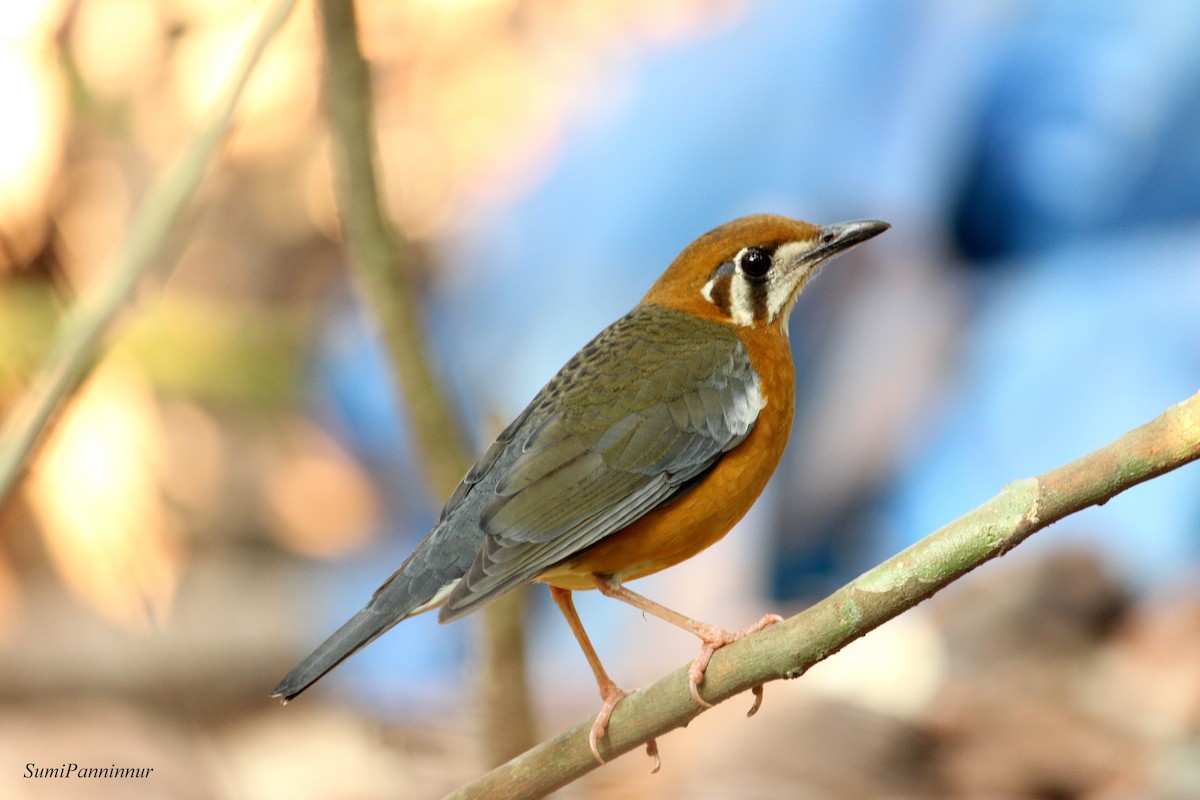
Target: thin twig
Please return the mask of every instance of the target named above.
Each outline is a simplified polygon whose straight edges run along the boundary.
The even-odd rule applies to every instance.
[[[361,291],[382,331],[396,376],[403,392],[413,434],[425,468],[430,495],[437,504],[451,493],[471,464],[467,437],[425,345],[420,286],[414,276],[410,251],[386,217],[378,192],[369,71],[359,46],[355,8],[352,0],[321,0],[318,4],[326,50],[326,94],[341,223]],[[501,763],[535,743],[525,671],[521,591],[487,607],[483,615],[483,661],[481,686],[485,746],[490,764]]]
[[[379,326],[405,401],[431,495],[437,503],[449,495],[471,465],[470,447],[462,426],[451,411],[453,405],[427,353],[420,302],[421,296],[410,248],[388,220],[379,195],[370,75],[359,46],[355,8],[352,0],[321,0],[318,4],[325,47],[325,92],[340,221],[360,293]]]
[[[55,413],[84,379],[99,358],[119,312],[129,304],[141,279],[154,268],[165,275],[175,264],[164,257],[165,246],[181,220],[223,142],[243,90],[267,45],[290,14],[296,0],[275,0],[211,110],[206,123],[174,165],[162,172],[141,202],[121,244],[101,270],[99,284],[66,312],[41,366],[29,386],[0,425],[0,506],[8,499],[34,449],[49,428]]]
[[[934,594],[979,565],[1001,555],[1051,523],[1090,506],[1103,504],[1120,492],[1200,458],[1200,392],[1102,448],[1036,478],[1019,480],[1005,487],[994,498],[869,571],[805,611],[716,653],[701,684],[705,699],[715,704],[769,681],[795,677],[863,635]],[[488,798],[492,800],[542,797],[598,767],[588,747],[589,718],[458,790],[447,798]],[[689,722],[703,712],[689,696],[687,670],[684,666],[624,700],[616,709],[601,747],[606,760],[626,752]]]

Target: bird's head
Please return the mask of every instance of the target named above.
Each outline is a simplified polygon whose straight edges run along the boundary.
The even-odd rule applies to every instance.
[[[641,301],[680,308],[741,326],[777,325],[786,332],[788,316],[800,292],[822,263],[887,230],[890,226],[882,221],[864,220],[820,226],[775,215],[753,215],[737,219],[704,234],[686,247]]]

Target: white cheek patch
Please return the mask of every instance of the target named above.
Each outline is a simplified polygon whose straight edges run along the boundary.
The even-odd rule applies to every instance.
[[[737,272],[721,270],[702,287],[701,294],[706,300],[729,317],[732,323],[743,326],[752,324],[754,320],[754,298],[745,278]]]
[[[765,283],[748,279],[735,264],[739,263],[747,249],[742,250],[730,261],[725,263],[701,289],[701,296],[728,316],[732,324],[747,327],[759,322],[774,323],[782,316],[785,325],[796,298],[803,287],[812,276],[814,270],[797,267],[789,270],[787,265],[800,263],[812,249],[813,242],[787,242],[777,247],[772,254],[774,266]]]
[[[741,274],[735,274],[731,283],[730,315],[734,323],[743,326],[753,325],[754,320],[754,297],[748,281]]]
[[[785,332],[787,328],[787,323],[796,298],[814,272],[810,268],[796,280],[772,280],[768,288],[769,321],[773,322],[782,313]],[[802,259],[805,253],[811,250],[811,244],[800,242],[788,242],[778,248],[775,255],[776,263],[784,264]]]

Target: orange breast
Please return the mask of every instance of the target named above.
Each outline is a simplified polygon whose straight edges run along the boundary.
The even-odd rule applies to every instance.
[[[632,524],[540,575],[538,580],[567,590],[593,589],[592,574],[615,575],[625,581],[648,575],[690,558],[722,538],[755,502],[779,463],[789,435],[794,411],[794,369],[787,339],[776,326],[765,327],[740,329],[738,334],[747,347],[766,400],[752,431],[740,445],[724,455],[714,468],[690,490],[644,515]]]

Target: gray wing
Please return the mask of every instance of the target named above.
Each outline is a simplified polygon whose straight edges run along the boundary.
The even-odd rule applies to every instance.
[[[746,349],[727,327],[660,307],[641,307],[606,330],[574,358],[544,390],[526,413],[527,418],[475,489],[491,489],[473,498],[484,540],[471,565],[450,592],[439,616],[442,621],[454,619],[616,532],[668,499],[713,467],[720,457],[747,437],[764,403]]]
[[[433,530],[365,606],[284,678],[273,693],[286,699],[296,696],[340,662],[408,616],[442,605],[441,620],[456,618],[633,522],[713,467],[722,454],[741,442],[752,428],[763,402],[746,350],[726,327],[659,307],[640,307],[608,328],[576,355],[492,444],[453,493]],[[635,380],[616,380],[614,376],[628,375],[632,366]]]

